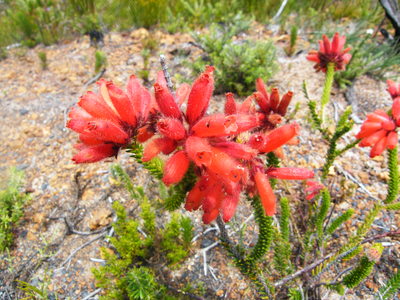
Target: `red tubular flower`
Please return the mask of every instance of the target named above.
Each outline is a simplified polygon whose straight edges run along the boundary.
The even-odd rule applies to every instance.
[[[170,92],[167,87],[159,83],[154,83],[155,96],[159,109],[165,116],[173,118],[180,119],[182,115],[176,102],[173,96]]]
[[[239,194],[235,194],[237,195],[229,195],[225,196],[223,200],[222,199],[221,208],[222,218],[224,222],[229,222],[235,213],[237,206],[239,202]]]
[[[232,115],[237,113],[237,106],[234,97],[232,93],[226,93],[226,101],[224,110],[226,115]]]
[[[189,95],[188,103],[187,107],[186,116],[189,124],[192,125],[204,115],[208,107],[210,99],[212,95],[214,87],[214,83],[213,76],[214,67],[210,66],[207,66],[205,72],[200,75],[196,80],[193,85]]]
[[[139,80],[136,76],[132,75],[129,80],[127,86],[127,93],[132,103],[137,119],[142,120],[142,123],[147,120],[152,104],[151,95],[147,89],[141,85]],[[125,108],[122,104],[121,108],[122,110]],[[127,110],[126,114],[130,113]]]
[[[221,142],[214,145],[217,148],[237,159],[250,160],[254,158],[257,154],[256,150],[244,144],[241,144],[233,142]]]
[[[183,126],[182,122],[177,119],[171,118],[163,118],[158,121],[157,126],[158,131],[163,135],[168,138],[176,140],[180,140],[184,138],[186,134],[186,130]]]
[[[162,138],[157,138],[152,140],[148,142],[144,148],[142,161],[146,162],[157,156],[160,153],[168,154],[172,152],[176,149],[176,143],[174,140],[164,137]]]
[[[162,181],[167,185],[175,184],[176,183],[182,180],[182,179],[189,167],[190,162],[187,156],[186,155],[185,151],[180,151],[176,152],[169,158],[164,167],[164,171]]]
[[[96,145],[92,145],[78,144],[74,146],[80,150],[78,154],[74,155],[72,159],[75,163],[91,163],[99,161],[108,157],[114,156],[118,153],[118,149],[115,145],[111,144],[103,144]]]
[[[267,177],[263,172],[257,171],[255,175],[254,176],[256,187],[260,196],[261,202],[263,206],[265,212],[267,216],[273,216],[276,212],[276,198],[270,185],[269,181]]]
[[[314,177],[314,173],[310,170],[303,168],[296,168],[284,167],[282,168],[272,168],[268,170],[267,169],[267,174],[269,177],[282,179],[293,180],[300,180],[312,178]]]
[[[312,200],[315,196],[319,194],[319,193],[324,187],[323,185],[318,182],[309,180],[306,183],[307,187],[308,186],[305,190],[306,194],[306,200]]]
[[[399,97],[400,97],[400,83],[395,83],[395,82],[391,80],[387,80],[388,89],[387,87],[387,89],[391,96],[393,100]]]
[[[250,138],[249,142],[250,146],[258,150],[263,153],[267,153],[273,151],[282,146],[292,139],[298,135],[300,128],[298,124],[294,122],[294,123],[285,125],[275,129],[270,132],[266,135],[259,134],[255,134]]]
[[[212,156],[212,148],[208,141],[205,139],[199,137],[191,136],[189,137],[188,137],[185,143],[185,149],[188,156],[192,161],[194,161],[197,166],[208,166],[211,164]]]
[[[203,197],[204,197],[206,189],[206,185],[207,185],[209,179],[208,176],[202,176],[196,183],[194,187],[190,190],[186,199],[185,205],[185,209],[189,211],[196,210],[201,206]]]
[[[334,64],[335,71],[340,70],[345,70],[345,65],[350,62],[352,56],[348,52],[352,49],[350,48],[343,49],[346,41],[346,36],[340,36],[336,32],[331,43],[327,36],[323,34],[322,38],[323,40],[319,42],[320,49],[317,51],[313,50],[308,53],[307,59],[313,62],[316,62],[315,68],[317,72],[320,71],[326,72],[329,62]]]

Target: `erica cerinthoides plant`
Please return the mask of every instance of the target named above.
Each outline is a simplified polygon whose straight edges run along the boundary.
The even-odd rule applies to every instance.
[[[326,119],[326,105],[329,104],[331,91],[334,80],[334,74],[345,69],[346,65],[351,59],[350,48],[344,48],[346,40],[346,36],[340,36],[337,32],[333,37],[331,42],[326,35],[322,35],[322,40],[319,41],[319,51],[311,50],[306,58],[315,63],[314,68],[317,72],[322,71],[325,75],[325,80],[323,92],[320,103],[319,112],[317,110],[317,103],[309,98],[305,82],[303,87],[306,98],[309,100],[308,105],[310,110],[312,123],[317,130],[321,133],[323,137],[329,144],[329,148],[326,156],[326,160],[322,170],[322,179],[326,179],[330,168],[333,164],[336,157],[355,146],[358,142],[357,140],[346,145],[339,149],[337,148],[337,144],[341,137],[351,130],[353,126],[353,122],[350,118],[351,112],[351,107],[346,108],[339,119],[332,134],[329,133],[328,129],[329,125]]]

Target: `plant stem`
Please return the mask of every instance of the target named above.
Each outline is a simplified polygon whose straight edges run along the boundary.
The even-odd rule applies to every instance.
[[[329,103],[331,90],[333,84],[335,71],[334,68],[335,67],[334,63],[328,63],[325,79],[325,81],[322,98],[321,99],[321,119],[323,124],[325,120],[325,106]]]
[[[399,181],[398,160],[398,148],[396,147],[393,149],[388,149],[388,162],[389,172],[388,193],[386,199],[383,203],[387,204],[391,203],[397,199],[397,196],[399,192]]]

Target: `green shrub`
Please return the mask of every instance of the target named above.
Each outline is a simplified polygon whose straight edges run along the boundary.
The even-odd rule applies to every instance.
[[[166,287],[156,281],[155,275],[158,271],[160,260],[169,264],[176,264],[188,256],[191,243],[193,226],[189,218],[173,214],[170,221],[162,228],[157,224],[155,210],[158,204],[149,200],[143,193],[142,187],[135,187],[130,180],[126,172],[118,165],[114,165],[111,170],[116,180],[125,187],[131,196],[138,202],[140,209],[140,215],[134,218],[129,218],[125,209],[120,203],[114,202],[113,206],[117,219],[113,226],[116,235],[109,238],[111,249],[101,248],[102,255],[106,262],[103,266],[92,270],[98,287],[103,288],[105,293],[102,299],[159,299],[165,299],[169,297]]]
[[[68,25],[65,21],[67,17],[65,13],[67,9],[65,3],[61,1],[49,0],[18,0],[11,3],[5,14],[12,26],[12,31],[7,34],[14,40],[21,41],[25,46],[32,47],[39,43],[49,45],[58,41],[69,29]]]
[[[203,35],[194,35],[196,42],[206,51],[206,56],[196,60],[191,66],[196,75],[204,69],[205,65],[213,65],[216,69],[216,91],[220,93],[230,91],[238,93],[240,95],[245,95],[254,90],[255,81],[259,76],[266,80],[270,79],[277,69],[276,56],[276,50],[271,41],[249,41],[251,40],[238,41],[232,40],[235,35],[248,29],[250,25],[250,21],[246,19],[240,14],[230,24],[222,25],[214,25],[210,27],[210,33]]]
[[[95,72],[96,74],[103,70],[106,67],[107,63],[107,57],[105,53],[99,50],[98,49],[95,53]]]
[[[44,52],[39,52],[38,55],[40,62],[42,70],[46,70],[48,68],[47,57],[46,53]]]
[[[24,174],[23,172],[18,170],[15,168],[10,168],[9,173],[9,179],[7,184],[5,188],[0,191],[0,252],[1,252],[7,249],[12,245],[13,239],[13,227],[17,225],[18,222],[23,215],[23,208],[29,197],[27,194],[21,192],[20,189],[22,186]]]

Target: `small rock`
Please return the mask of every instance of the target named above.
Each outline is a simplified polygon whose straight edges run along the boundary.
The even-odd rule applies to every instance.
[[[216,295],[219,297],[222,297],[224,295],[224,291],[220,289],[221,290],[216,291]]]
[[[29,113],[29,110],[28,110],[24,108],[23,108],[19,110],[19,112],[21,116],[25,115]]]

